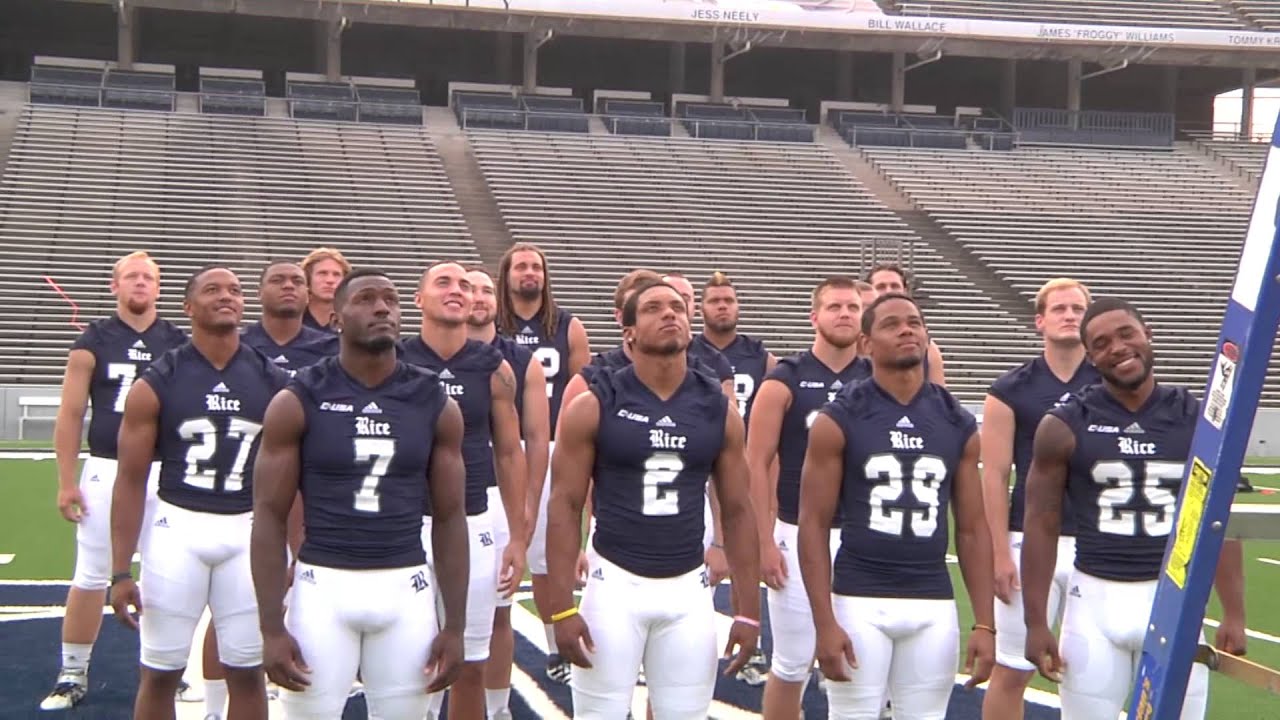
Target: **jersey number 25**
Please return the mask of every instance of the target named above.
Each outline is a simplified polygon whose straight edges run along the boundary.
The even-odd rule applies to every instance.
[[[1092,467],[1093,481],[1103,487],[1098,496],[1098,530],[1105,533],[1127,536],[1139,535],[1139,525],[1142,535],[1154,537],[1168,535],[1172,528],[1177,487],[1183,476],[1184,462],[1148,461],[1142,464],[1142,478],[1137,477],[1133,468],[1127,461],[1100,461]],[[1133,507],[1139,495],[1149,508]]]

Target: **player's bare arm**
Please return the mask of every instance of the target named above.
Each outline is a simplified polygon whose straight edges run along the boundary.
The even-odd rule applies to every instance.
[[[1001,602],[1008,603],[1012,594],[1021,587],[1009,542],[1009,489],[1015,422],[1014,413],[1008,405],[992,395],[987,395],[984,401],[981,431],[982,482],[985,513],[993,550],[994,592]]]
[[[516,380],[510,365],[504,359],[491,378],[491,420],[495,467],[498,485],[509,524],[511,540],[503,552],[502,571],[499,578],[499,591],[510,595],[523,577],[528,533],[525,521],[525,505],[527,498],[527,468],[524,450],[521,445],[520,420],[516,410]]]
[[[117,618],[127,626],[136,629],[138,624],[127,608],[132,605],[139,615],[143,609],[137,586],[130,576],[132,559],[137,548],[143,519],[146,487],[157,439],[160,402],[153,388],[144,378],[133,384],[127,396],[118,437],[118,459],[117,476],[113,491],[111,514],[111,562],[112,572],[111,603]]]
[[[574,372],[568,381],[563,392],[561,405],[562,411],[559,416],[556,431],[556,437],[559,438],[560,428],[564,423],[565,414],[562,409],[569,407],[572,400],[589,390],[589,384],[586,378],[579,372]]]
[[[78,482],[79,454],[82,442],[85,415],[89,401],[89,392],[96,361],[92,352],[84,349],[73,349],[69,353],[61,388],[60,404],[55,421],[53,437],[58,487],[57,494],[57,506],[64,519],[78,523],[91,509],[86,507]]]
[[[521,423],[526,463],[526,498],[524,504],[525,547],[528,548],[535,526],[542,493],[545,489],[547,471],[549,460],[550,429],[549,424],[550,412],[549,401],[545,390],[546,382],[545,372],[540,362],[530,362],[527,367],[523,395]]]
[[[928,381],[937,385],[946,387],[944,360],[940,349],[936,342],[930,340],[927,352],[928,366]]]
[[[583,509],[586,501],[595,459],[595,442],[599,425],[600,405],[593,393],[580,396],[561,410],[560,429],[551,462],[552,480],[548,505],[547,560],[550,599],[558,649],[562,658],[581,667],[591,667],[588,653],[595,651],[588,628],[576,610],[574,597],[577,563],[582,540]]]
[[[1220,624],[1215,633],[1214,645],[1218,650],[1235,655],[1246,655],[1246,647],[1243,554],[1242,543],[1235,539],[1226,539],[1223,544],[1215,576],[1215,589],[1223,609],[1223,616]]]
[[[440,632],[433,643],[426,670],[432,674],[427,689],[428,693],[441,691],[453,682],[461,668],[463,659],[463,634],[466,623],[466,598],[470,569],[469,546],[465,507],[465,490],[466,474],[462,451],[464,424],[461,411],[455,401],[448,399],[436,424],[428,474],[426,481],[432,509],[431,539],[439,594],[444,614]]]
[[[777,475],[772,471],[777,454],[783,418],[793,400],[789,389],[782,381],[766,379],[759,388],[753,401],[751,424],[748,432],[746,453],[751,485],[751,494],[761,552],[761,574],[765,583],[774,590],[781,589],[787,580],[786,565],[774,540],[774,532],[777,510]]]
[[[808,442],[801,477],[798,522],[799,565],[813,615],[817,638],[817,659],[824,676],[829,680],[846,681],[850,679],[846,664],[856,667],[853,645],[836,619],[832,599],[832,560],[829,542],[829,531],[839,502],[844,472],[845,436],[838,423],[824,413],[819,413],[809,431]]]
[[[254,510],[250,544],[250,558],[263,642],[263,667],[272,682],[292,691],[302,691],[310,684],[307,677],[309,670],[295,640],[285,628],[283,603],[286,585],[286,547],[290,516],[298,496],[301,470],[301,443],[306,424],[305,413],[297,396],[291,390],[282,390],[273,398],[264,415],[260,443],[254,466],[253,506]]]
[[[745,460],[745,426],[734,401],[727,405],[724,444],[717,459],[712,477],[715,491],[713,495],[719,502],[725,537],[725,550],[736,596],[735,608],[742,619],[735,618],[725,650],[726,656],[737,651],[724,674],[730,677],[745,667],[758,646],[760,609],[759,578],[759,541],[756,522],[749,491],[749,475]]]
[[[1033,444],[1033,456],[1027,478],[1023,547],[1021,553],[1024,615],[1027,627],[1026,656],[1046,678],[1056,682],[1060,680],[1062,665],[1056,640],[1050,628],[1047,613],[1048,598],[1057,556],[1057,543],[1061,528],[1063,499],[1069,470],[1069,459],[1075,448],[1075,438],[1069,427],[1057,417],[1046,415],[1038,425]]]
[[[984,513],[982,480],[978,468],[981,444],[978,433],[974,433],[966,443],[952,486],[952,510],[955,521],[955,540],[959,564],[974,613],[975,627],[969,638],[966,654],[965,671],[972,677],[965,683],[968,689],[988,680],[994,666],[994,623],[991,538]]]
[[[570,321],[568,336],[569,353],[568,362],[568,371],[572,376],[576,377],[581,369],[590,362],[590,345],[588,335],[583,324],[578,318],[574,317]],[[567,391],[561,406],[568,401]]]

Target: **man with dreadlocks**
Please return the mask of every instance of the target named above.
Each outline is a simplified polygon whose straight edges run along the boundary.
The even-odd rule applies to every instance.
[[[501,258],[497,280],[497,308],[496,325],[498,333],[531,350],[544,369],[550,414],[551,449],[554,449],[554,433],[564,391],[569,379],[578,373],[589,361],[589,339],[581,321],[557,306],[553,297],[545,255],[535,244],[516,243]],[[549,648],[556,646],[550,615],[558,609],[549,607],[546,559],[547,482],[545,478],[529,476],[527,495],[531,501],[528,513],[536,506],[537,512],[533,537],[528,549],[528,566],[531,576],[535,603],[542,618]],[[569,681],[570,665],[553,653],[548,659],[547,674],[554,681],[564,684]]]

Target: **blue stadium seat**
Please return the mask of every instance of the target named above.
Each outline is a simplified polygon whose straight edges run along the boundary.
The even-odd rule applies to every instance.
[[[32,69],[30,88],[30,102],[37,103],[96,107],[101,105],[101,96],[104,74],[102,69],[91,69],[69,68],[36,65]]]
[[[604,123],[608,131],[614,134],[661,136],[671,136],[670,120],[665,116],[663,104],[657,102],[613,99],[604,99],[600,105],[600,112],[604,117]]]
[[[104,82],[102,106],[115,108],[160,111],[173,111],[175,106],[175,79],[173,74],[112,70],[107,71]]]
[[[355,92],[359,110],[359,121],[364,122],[416,125],[422,125],[422,114],[421,99],[418,91],[414,89],[356,85]]]
[[[200,109],[201,113],[252,116],[260,117],[265,115],[265,84],[259,79],[208,77],[200,79]]]

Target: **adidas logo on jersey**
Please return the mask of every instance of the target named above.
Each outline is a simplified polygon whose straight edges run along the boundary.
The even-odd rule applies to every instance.
[[[1078,586],[1079,585],[1074,585],[1070,588],[1069,595],[1072,597],[1078,597],[1076,598],[1082,597],[1082,595]]]
[[[530,326],[525,326],[520,329],[520,334],[527,335],[531,335],[536,333]]]
[[[598,580],[603,580],[603,573],[601,568],[595,568],[591,574],[591,578]]]
[[[455,379],[454,374],[447,368],[443,368],[439,374],[439,378],[446,380],[450,380]]]
[[[833,381],[830,388],[834,391],[838,391],[843,387],[843,383],[839,379]]]
[[[351,404],[322,401],[319,407],[320,411],[339,412],[352,412],[354,408]]]
[[[908,416],[903,415],[897,422],[895,426],[900,429],[914,429],[914,425]]]
[[[91,476],[89,481],[92,483],[95,482],[99,482],[100,480],[99,475],[95,474]]]
[[[1069,400],[1071,396],[1071,392],[1066,392],[1056,401],[1055,406],[1056,407],[1060,406],[1065,403]]]
[[[374,402],[372,401],[364,407],[361,412],[365,414],[381,414],[382,412],[379,406]]]
[[[289,362],[288,358],[285,355],[281,354],[272,359],[272,362],[276,364],[288,364]]]
[[[145,344],[140,338],[133,343],[131,347],[137,349],[144,349],[147,348]]]
[[[230,391],[227,385],[222,382],[220,382],[212,388],[211,392],[216,393],[226,393]]]
[[[312,584],[316,583],[315,575],[313,569],[307,569],[298,575],[298,580]]]
[[[169,525],[167,521],[167,517],[162,517],[156,520],[153,524],[154,528],[155,527],[169,528]]]
[[[618,417],[632,421],[646,424],[650,422],[650,418],[646,415],[639,414],[625,409],[620,409],[617,414]]]
[[[675,427],[676,423],[668,416],[664,416],[656,422],[656,426],[661,427]]]
[[[1134,422],[1124,429],[1124,433],[1129,434],[1144,434],[1145,432],[1141,426],[1136,422]]]
[[[778,550],[787,550],[788,548],[786,541],[781,539],[777,544]]]

